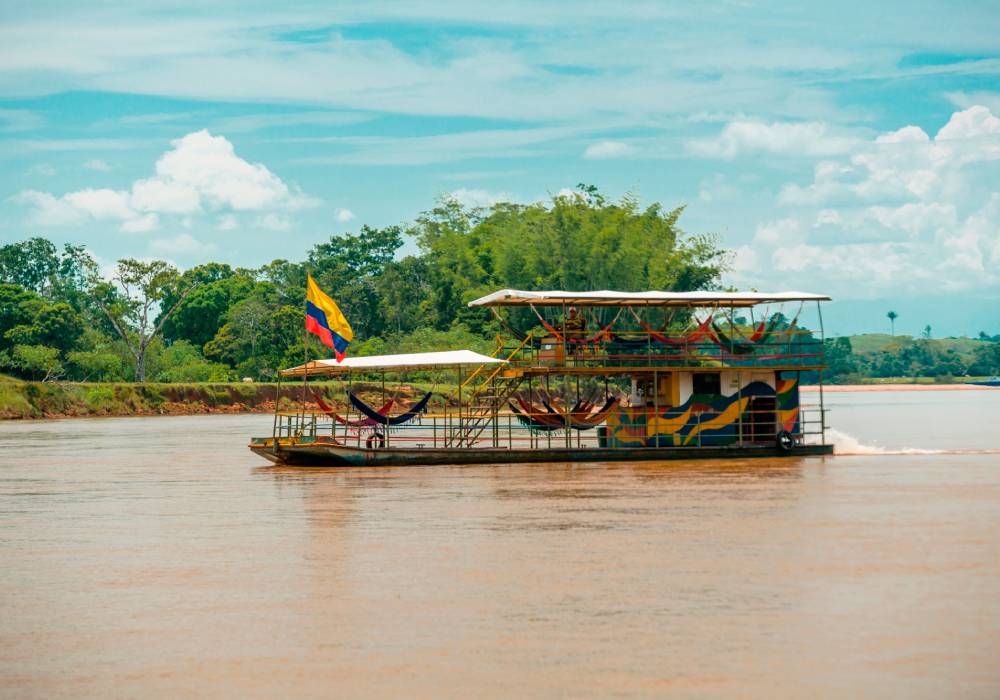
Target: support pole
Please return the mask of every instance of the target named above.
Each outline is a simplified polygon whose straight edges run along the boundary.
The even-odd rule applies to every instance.
[[[823,375],[823,369],[819,369],[818,375],[820,402],[821,426],[821,444],[826,445],[825,430],[826,430]],[[820,330],[820,339],[821,359],[825,365],[825,330],[824,328],[820,302],[816,301]],[[800,417],[801,415],[801,394],[799,393]],[[796,390],[800,391],[801,387],[797,385]]]
[[[272,431],[273,449],[272,451],[274,455],[277,455],[279,449],[278,424],[280,400],[281,378],[281,373],[278,369],[277,378],[277,384],[275,392],[275,403],[273,425]]]

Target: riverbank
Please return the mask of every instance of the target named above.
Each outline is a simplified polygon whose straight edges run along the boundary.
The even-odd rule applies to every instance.
[[[52,383],[30,382],[6,378],[0,380],[0,419],[26,419],[84,417],[265,413],[274,412],[278,385],[271,383],[219,383],[215,384],[147,383]],[[829,393],[860,392],[987,390],[992,388],[967,384],[908,384],[880,383],[859,385],[824,385],[824,391]],[[302,394],[301,383],[282,384],[280,395],[283,409],[294,410],[300,406]],[[406,385],[392,390],[398,391],[397,398],[408,403],[418,399],[428,387]],[[381,386],[360,384],[354,388],[367,402],[381,399]],[[819,386],[802,386],[804,392],[818,391]],[[335,392],[332,386],[320,392],[329,397]]]
[[[299,407],[302,395],[302,384],[292,383],[282,385],[278,396],[278,385],[271,383],[201,383],[195,384],[169,383],[46,383],[22,381],[7,378],[0,380],[0,419],[70,418],[74,417],[175,415],[259,413],[274,412],[276,400],[280,400],[282,408],[293,409]],[[367,400],[381,394],[380,387],[356,384],[356,391]],[[409,402],[417,394],[418,388],[406,385],[398,389],[398,398]]]
[[[893,392],[916,391],[938,391],[995,390],[997,388],[965,383],[935,384],[897,383],[878,383],[880,384],[824,385],[823,390],[827,393],[854,392]],[[812,385],[802,385],[802,391],[818,391],[820,386]]]

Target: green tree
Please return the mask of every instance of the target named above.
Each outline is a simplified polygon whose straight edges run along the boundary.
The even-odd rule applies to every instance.
[[[984,342],[975,349],[972,360],[968,369],[969,374],[975,376],[995,376],[1000,375],[1000,343],[996,342]]]
[[[829,375],[835,379],[856,374],[858,370],[858,364],[853,352],[851,341],[849,337],[838,337],[825,339],[825,356]]]
[[[887,313],[887,317],[890,321],[891,327],[891,335],[894,336],[894,325],[895,321],[898,317],[898,313],[893,310],[891,310]]]
[[[487,211],[468,210],[452,199],[441,200],[434,209],[419,216],[411,230],[428,264],[432,308],[431,321],[438,329],[447,329],[455,320],[467,323],[476,332],[484,331],[482,314],[466,309],[467,301],[503,286],[534,289],[615,289],[627,291],[658,289],[685,291],[710,288],[716,284],[727,260],[711,236],[689,236],[676,224],[684,208],[665,211],[655,203],[643,209],[631,196],[610,204],[591,187],[581,195],[555,196],[550,203],[526,205],[499,203]]]
[[[43,238],[36,237],[0,247],[0,282],[12,283],[30,291],[42,292],[60,267],[60,260],[55,245]]]
[[[150,367],[150,375],[154,381],[171,383],[178,382],[228,382],[236,379],[236,373],[228,366],[205,359],[197,346],[185,340],[180,340],[160,350],[156,359],[156,368]]]
[[[182,301],[196,288],[194,284],[189,284],[178,294],[172,306],[161,308],[161,303],[170,291],[176,289],[178,271],[165,261],[146,262],[127,258],[119,260],[110,284],[95,277],[93,299],[109,320],[114,329],[127,346],[133,358],[136,381],[143,382],[146,376],[145,358],[150,344],[160,333],[164,324]]]
[[[163,337],[169,344],[179,340],[187,340],[201,348],[214,337],[225,322],[227,312],[235,304],[249,296],[257,283],[247,277],[234,275],[199,284],[196,278],[188,280],[187,284],[196,284],[193,290],[177,303],[174,312],[163,323]],[[165,308],[170,308],[171,299],[164,299]]]
[[[24,374],[37,381],[47,382],[59,379],[63,373],[63,366],[60,360],[59,349],[38,345],[17,344],[9,355],[4,354],[3,364]]]

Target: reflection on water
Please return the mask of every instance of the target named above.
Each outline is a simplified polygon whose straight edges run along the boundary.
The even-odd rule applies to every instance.
[[[6,695],[354,695],[375,696],[648,695],[779,697],[998,696],[1000,675],[995,659],[1000,643],[1000,462],[995,454],[954,454],[955,450],[996,450],[1000,392],[830,396],[832,425],[862,445],[894,453],[807,459],[317,470],[269,467],[245,449],[247,435],[269,433],[268,416],[217,416],[62,421],[0,424],[0,671]],[[950,454],[897,454],[907,449],[950,450]]]

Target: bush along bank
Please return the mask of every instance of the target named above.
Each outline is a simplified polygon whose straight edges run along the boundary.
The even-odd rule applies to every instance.
[[[177,415],[256,412],[265,413],[274,411],[278,385],[271,383],[76,383],[32,382],[0,377],[0,419],[60,418],[65,417]],[[343,394],[343,387],[335,384],[311,383],[307,395],[308,409],[316,408],[312,398],[314,391],[324,396],[327,402],[341,410],[345,401],[333,398]],[[297,410],[302,407],[303,389],[301,383],[291,382],[280,387],[280,406],[282,410]],[[364,397],[374,400],[381,392],[379,385],[355,384],[355,391]],[[410,385],[398,388],[398,397],[410,402],[419,391]]]

